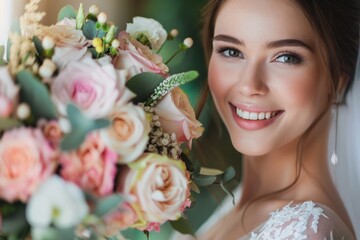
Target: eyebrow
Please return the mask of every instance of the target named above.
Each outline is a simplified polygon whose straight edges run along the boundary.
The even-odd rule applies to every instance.
[[[307,49],[312,52],[314,52],[313,48],[309,46],[309,45],[302,41],[297,39],[280,39],[282,40],[278,40],[267,43],[266,46],[269,48],[273,48],[287,46],[294,46],[303,47]],[[240,45],[245,45],[243,41],[231,36],[227,35],[219,34],[212,38],[212,41],[222,41]]]
[[[267,47],[272,48],[280,47],[285,46],[296,46],[303,47],[307,49],[312,52],[314,52],[313,48],[309,46],[309,45],[302,41],[297,39],[283,39],[281,40],[273,41],[266,44]]]

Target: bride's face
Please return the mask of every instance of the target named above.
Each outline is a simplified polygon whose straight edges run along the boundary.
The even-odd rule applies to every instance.
[[[327,83],[329,75],[321,56],[319,44],[316,35],[306,17],[299,7],[294,2],[287,0],[228,0],[222,7],[216,19],[213,42],[213,50],[209,65],[209,85],[217,108],[229,132],[234,147],[239,151],[247,155],[261,155],[269,153],[296,141],[316,119],[327,106],[329,91]]]

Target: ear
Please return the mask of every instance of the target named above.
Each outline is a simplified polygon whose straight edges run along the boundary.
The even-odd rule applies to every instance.
[[[349,82],[349,76],[348,74],[343,72],[340,76],[338,84],[336,91],[335,102],[337,104],[342,103],[344,100],[344,96],[348,86]]]

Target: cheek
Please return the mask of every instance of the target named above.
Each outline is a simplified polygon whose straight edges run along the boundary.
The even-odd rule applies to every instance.
[[[213,97],[216,104],[223,102],[223,100],[226,100],[226,97],[231,89],[232,85],[231,80],[234,78],[230,77],[231,73],[228,71],[224,71],[224,69],[219,62],[217,62],[216,58],[211,58],[209,65],[208,76],[209,76],[208,80],[208,84]]]

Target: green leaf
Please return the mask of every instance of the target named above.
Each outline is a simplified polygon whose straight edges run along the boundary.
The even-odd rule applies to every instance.
[[[70,239],[74,239],[75,235],[75,229],[73,228],[63,228],[61,229],[53,227],[49,227],[45,228],[38,227],[32,229],[32,239],[39,240],[57,240]]]
[[[88,20],[84,25],[83,29],[82,30],[85,37],[90,40],[94,39],[96,37],[102,38],[106,33],[100,29],[98,31],[96,28],[96,23],[94,21],[90,20]]]
[[[110,122],[108,119],[95,119],[97,120],[90,119],[83,115],[79,109],[75,106],[71,104],[67,104],[67,115],[71,124],[71,132],[65,136],[62,140],[61,145],[61,149],[65,151],[69,151],[77,148],[81,145],[88,133],[95,130],[109,126]]]
[[[33,39],[32,39],[34,43],[35,47],[40,59],[43,59],[44,57],[44,48],[43,48],[41,40],[36,36],[33,36]]]
[[[25,205],[21,204],[17,204],[16,209],[16,211],[11,214],[8,215],[3,217],[2,222],[2,231],[6,233],[14,233],[20,231],[25,228],[27,227],[27,223],[25,219],[26,219],[25,214],[26,209]]]
[[[193,179],[195,183],[199,186],[204,187],[202,186],[207,186],[213,184],[216,180],[217,179],[216,176],[194,176]]]
[[[97,203],[96,205],[94,214],[98,216],[98,217],[102,217],[108,213],[109,212],[115,209],[124,199],[120,194],[114,194],[104,198],[100,199]]]
[[[54,105],[50,97],[48,90],[45,85],[41,83],[39,79],[35,77],[32,73],[27,70],[23,70],[16,74],[16,78],[17,82],[20,86],[20,101],[25,102],[30,105],[31,112],[35,119],[35,120],[43,118],[48,119],[56,119],[56,110]]]
[[[57,21],[60,21],[67,17],[68,18],[72,19],[76,19],[76,11],[73,6],[69,5],[67,5],[60,9],[60,10],[58,14]]]
[[[195,236],[195,233],[193,229],[188,221],[182,217],[175,221],[170,221],[171,226],[177,231],[183,234],[192,234],[190,235]]]
[[[83,5],[81,2],[80,4],[77,15],[76,16],[76,29],[82,29],[83,26],[85,22],[84,10]]]
[[[232,202],[234,206],[235,204],[235,197],[233,193],[226,187],[224,181],[223,183],[221,180],[220,185],[224,192],[231,196],[232,198]]]
[[[5,48],[3,45],[0,45],[0,59],[3,59],[4,58]]]
[[[205,167],[201,167],[200,172],[201,175],[213,176],[217,176],[223,174],[224,172],[218,169],[209,168]]]
[[[126,84],[127,87],[133,92],[137,95],[133,100],[135,104],[146,101],[154,92],[154,91],[164,80],[164,79],[161,75],[153,73],[148,72],[144,72],[136,75],[129,80]]]
[[[16,119],[12,118],[0,118],[0,131],[2,131],[13,128],[17,127],[22,125],[23,124]]]

